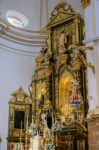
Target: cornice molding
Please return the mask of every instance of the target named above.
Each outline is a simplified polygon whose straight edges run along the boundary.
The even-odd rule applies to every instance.
[[[14,26],[9,25],[9,23],[2,18],[0,18],[0,35],[1,37],[13,42],[16,42],[20,44],[24,44],[30,46],[28,45],[33,46],[39,47],[43,46],[42,47],[46,45],[46,39],[48,36],[46,31],[32,31],[18,28],[12,27]]]

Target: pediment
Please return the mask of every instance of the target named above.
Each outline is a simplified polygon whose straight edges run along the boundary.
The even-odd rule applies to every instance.
[[[50,27],[61,23],[69,20],[73,18],[74,16],[74,14],[65,13],[61,13],[59,14],[52,19],[48,24],[47,27]]]
[[[49,28],[58,24],[65,22],[67,20],[69,20],[73,18],[74,17],[76,17],[74,16],[78,14],[76,13],[75,13],[71,6],[66,2],[64,3],[62,3],[57,6],[52,13],[50,20],[47,26],[47,28]]]

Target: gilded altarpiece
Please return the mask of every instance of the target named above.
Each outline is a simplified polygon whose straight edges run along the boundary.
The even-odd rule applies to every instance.
[[[86,70],[86,55],[82,44],[83,36],[83,21],[80,16],[80,15],[74,12],[71,6],[66,3],[60,3],[54,10],[52,13],[52,16],[47,26],[48,37],[47,40],[47,48],[42,48],[39,55],[36,59],[36,66],[35,73],[33,76],[30,88],[33,103],[32,107],[34,116],[34,120],[35,124],[39,121],[39,128],[42,128],[40,132],[45,145],[49,146],[49,144],[47,145],[48,136],[43,133],[43,129],[44,125],[42,125],[42,121],[44,121],[44,116],[47,115],[47,124],[51,130],[52,137],[54,145],[53,149],[60,150],[60,149],[65,150],[88,150],[87,139],[87,128],[85,119],[87,114],[88,106],[86,98],[86,76],[85,78]],[[61,127],[61,130],[57,125],[58,123]],[[52,112],[52,121],[50,118]],[[50,121],[50,126],[49,124],[48,117]],[[47,150],[47,146],[44,150]],[[43,120],[42,118],[43,115]]]

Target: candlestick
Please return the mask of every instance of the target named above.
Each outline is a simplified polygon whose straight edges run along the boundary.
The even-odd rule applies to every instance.
[[[21,133],[22,131],[22,120],[21,122]]]
[[[28,113],[27,115],[27,128],[28,126]]]
[[[22,130],[22,121],[21,124],[21,128],[20,137],[20,150],[22,150],[22,141],[21,140],[22,140],[21,136]]]
[[[33,119],[34,117],[32,113],[32,126],[33,124],[34,119],[33,121]]]

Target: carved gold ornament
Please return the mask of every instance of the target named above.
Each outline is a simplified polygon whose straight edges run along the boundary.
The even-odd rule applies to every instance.
[[[44,83],[39,83],[37,86],[37,91],[38,95],[37,93],[37,99],[41,97],[41,96],[46,94],[46,84]]]
[[[64,105],[61,109],[61,110],[65,116],[66,117],[70,117],[73,110],[72,106],[68,104]]]
[[[81,0],[82,6],[84,8],[88,7],[90,4],[90,0]]]

